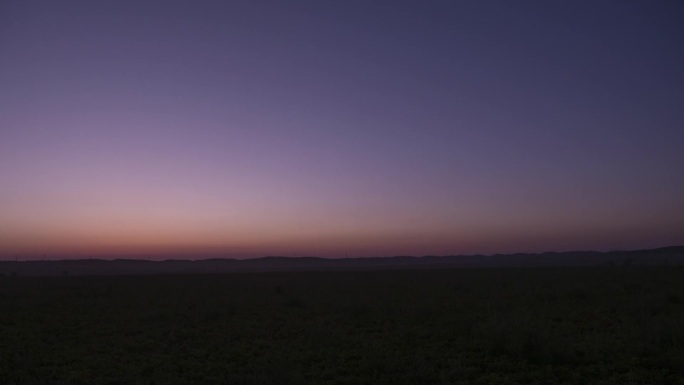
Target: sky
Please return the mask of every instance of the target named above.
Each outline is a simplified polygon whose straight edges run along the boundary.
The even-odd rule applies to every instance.
[[[648,248],[684,244],[684,10],[679,1],[527,1],[490,0],[438,1],[319,1],[4,0],[0,10],[0,258],[80,258],[85,257],[180,258],[286,256],[357,257],[404,255],[439,255]]]

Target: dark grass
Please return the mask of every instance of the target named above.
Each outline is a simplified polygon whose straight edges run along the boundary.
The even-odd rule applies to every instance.
[[[599,267],[595,268],[416,270],[350,272],[263,273],[179,276],[95,277],[0,277],[0,384],[483,384],[684,384],[684,268]]]

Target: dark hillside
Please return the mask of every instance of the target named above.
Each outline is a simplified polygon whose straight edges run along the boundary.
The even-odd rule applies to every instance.
[[[311,257],[280,257],[274,256],[243,260],[231,259],[177,260],[156,261],[129,259],[97,260],[19,261],[0,261],[0,274],[28,276],[61,275],[120,275],[143,274],[184,274],[277,271],[312,271],[422,268],[509,267],[609,266],[650,265],[664,266],[673,265],[684,265],[684,246],[674,246],[664,248],[645,250],[601,252],[582,251],[570,252],[550,252],[538,254],[513,254],[446,256],[428,256],[418,257],[404,256],[373,258],[330,259]]]

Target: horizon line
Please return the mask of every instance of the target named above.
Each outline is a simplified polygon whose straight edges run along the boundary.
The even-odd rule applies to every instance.
[[[377,259],[398,258],[412,258],[416,259],[427,258],[464,257],[482,257],[505,256],[558,254],[588,253],[597,254],[622,253],[653,251],[663,251],[673,249],[676,251],[684,251],[684,245],[670,245],[651,248],[627,249],[612,249],[604,251],[594,250],[576,250],[560,251],[526,252],[497,253],[485,254],[480,253],[470,254],[454,254],[436,255],[432,254],[418,255],[391,255],[379,256],[341,257],[326,257],[311,255],[288,256],[286,255],[265,255],[257,257],[238,258],[232,257],[215,257],[194,259],[188,258],[175,258],[155,259],[117,256],[113,257],[86,257],[53,259],[47,258],[47,254],[43,254],[43,258],[20,259],[18,254],[10,257],[4,256],[0,257],[0,262],[52,262],[75,261],[129,261],[152,262],[191,262],[214,261],[252,261],[270,258],[289,259],[293,260],[298,259],[345,260]]]

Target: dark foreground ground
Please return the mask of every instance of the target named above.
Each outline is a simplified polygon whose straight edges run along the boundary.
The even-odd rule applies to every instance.
[[[0,277],[0,384],[519,384],[684,384],[684,267],[595,267],[587,268],[409,270],[345,272],[251,273],[213,275],[193,275],[78,277]]]

